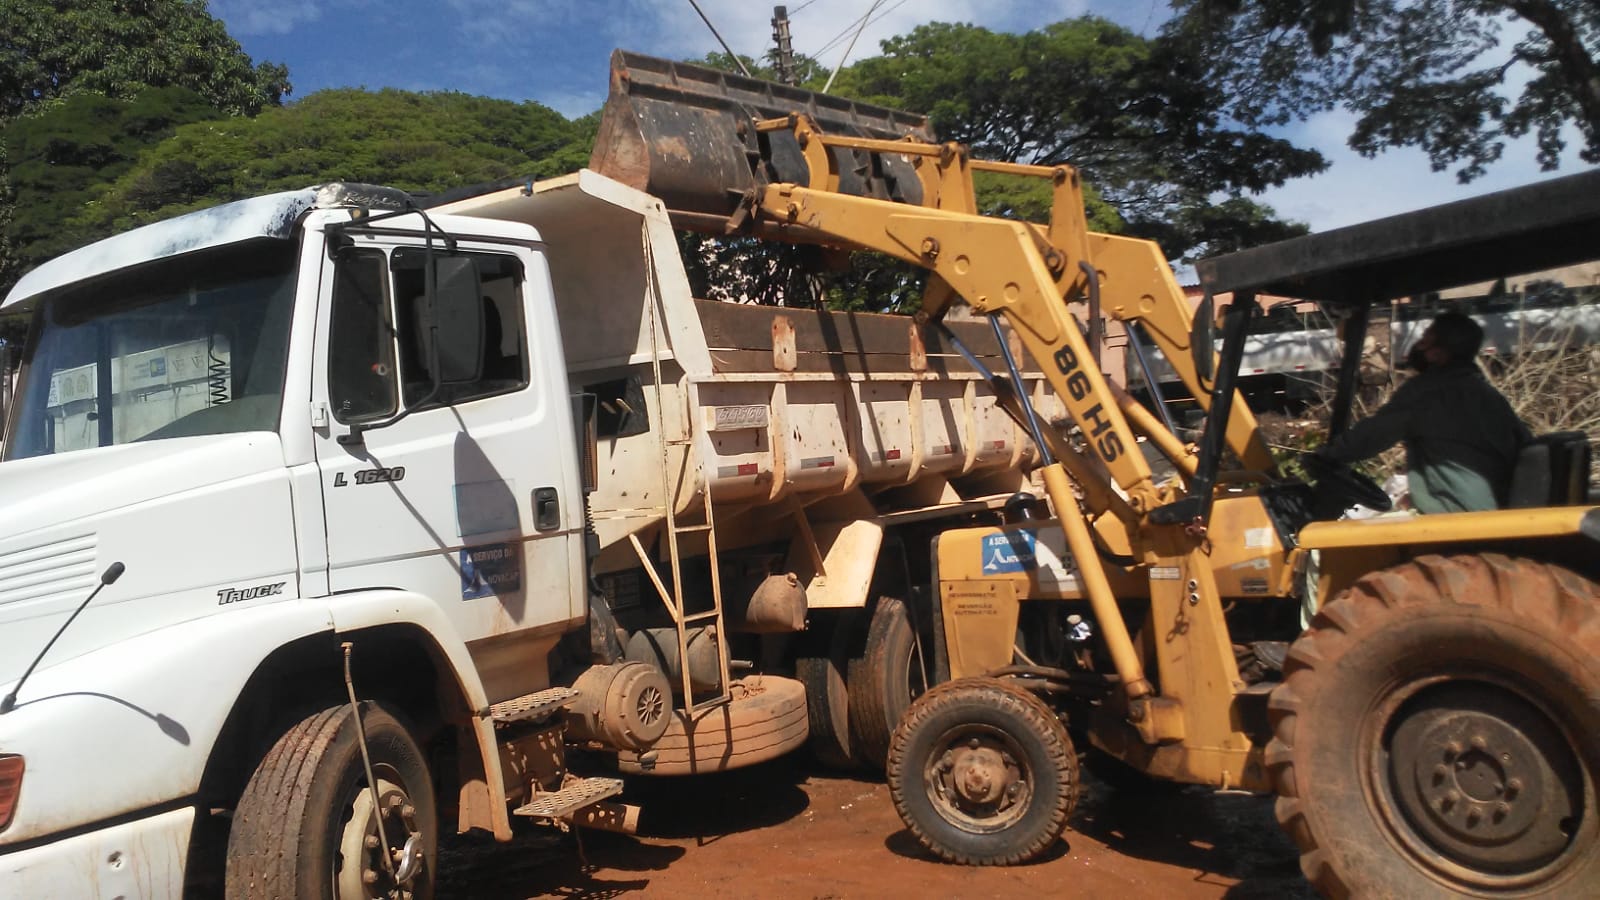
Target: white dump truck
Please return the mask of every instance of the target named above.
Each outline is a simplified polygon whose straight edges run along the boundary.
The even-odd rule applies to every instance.
[[[381,896],[430,890],[439,828],[480,828],[509,839],[511,817],[628,830],[637,810],[613,800],[621,780],[568,768],[565,750],[581,746],[624,771],[673,775],[749,765],[812,742],[826,759],[882,765],[891,727],[924,678],[904,592],[926,579],[927,531],[956,521],[995,521],[1037,450],[962,359],[903,318],[696,301],[661,201],[587,170],[564,178],[418,203],[401,192],[345,183],[245,200],[143,227],[73,252],[27,274],[4,301],[4,312],[34,317],[8,422],[0,480],[0,896],[156,896],[224,888],[233,896]],[[988,322],[950,323],[978,355],[1000,356]],[[1022,374],[1036,408],[1062,414],[1036,372]]]

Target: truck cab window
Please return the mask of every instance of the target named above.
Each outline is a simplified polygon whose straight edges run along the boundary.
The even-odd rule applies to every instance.
[[[276,431],[281,412],[297,246],[292,242],[270,239],[151,263],[79,284],[44,301],[16,393],[15,431],[6,448],[6,458],[22,458],[147,440],[252,431]]]
[[[341,256],[334,281],[330,334],[329,391],[335,415],[341,422],[363,422],[388,417],[398,412],[397,395],[412,408],[433,388],[425,347],[426,323],[421,300],[425,287],[425,252],[406,246],[388,256],[376,249],[348,250]],[[443,386],[438,396],[422,409],[460,403],[521,389],[529,383],[529,365],[521,300],[522,266],[514,256],[490,253],[463,253],[477,266],[484,296],[484,362],[480,378],[473,383]]]

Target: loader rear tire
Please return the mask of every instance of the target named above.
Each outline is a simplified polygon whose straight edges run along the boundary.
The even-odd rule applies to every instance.
[[[926,849],[945,861],[966,865],[1015,865],[1035,859],[1056,844],[1076,803],[1079,789],[1076,756],[1064,725],[1041,699],[1019,687],[993,678],[969,678],[941,684],[914,701],[896,732],[888,759],[887,779],[895,808],[910,831]]]
[[[424,756],[408,729],[382,707],[371,703],[362,705],[362,723],[380,796],[378,804],[390,853],[409,850],[419,855],[398,872],[405,876],[397,885],[379,854],[372,801],[351,708],[346,704],[311,715],[289,729],[264,756],[236,806],[230,830],[225,885],[227,898],[308,898],[332,900],[390,897],[424,900],[433,896],[438,834],[434,789]]]
[[[1268,703],[1274,734],[1265,756],[1278,793],[1276,817],[1300,848],[1302,869],[1315,888],[1328,897],[1576,897],[1600,884],[1600,809],[1595,802],[1600,763],[1600,587],[1568,570],[1539,562],[1489,555],[1429,556],[1363,577],[1321,610],[1287,655],[1284,680]]]
[[[847,675],[849,698],[849,720],[855,758],[873,771],[883,771],[892,736],[908,707],[926,688],[924,673],[928,668],[920,654],[920,646],[906,605],[895,597],[881,597],[872,615],[862,655],[849,661]]]

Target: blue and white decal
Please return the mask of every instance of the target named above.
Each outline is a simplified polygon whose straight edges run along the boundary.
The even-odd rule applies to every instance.
[[[1037,536],[1035,531],[1023,530],[987,535],[982,540],[982,571],[986,574],[1020,572],[1036,567],[1036,555],[1035,551]]]
[[[515,543],[500,543],[464,548],[460,551],[460,568],[462,599],[469,600],[493,596],[506,597],[520,592],[522,585],[521,548]]]

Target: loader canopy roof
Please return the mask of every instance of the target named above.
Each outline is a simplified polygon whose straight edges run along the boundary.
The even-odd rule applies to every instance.
[[[1242,291],[1342,304],[1372,304],[1400,297],[1558,267],[1600,258],[1600,168],[1588,171],[1207,259],[1196,264],[1203,287],[1211,294]]]

